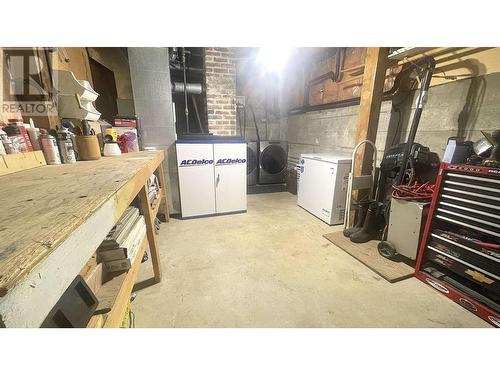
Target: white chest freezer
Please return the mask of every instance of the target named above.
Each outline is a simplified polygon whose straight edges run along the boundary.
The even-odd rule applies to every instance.
[[[219,140],[177,140],[176,146],[182,218],[189,218],[231,213],[245,212],[247,208],[246,183],[246,142],[234,140],[223,141]]]
[[[347,156],[323,153],[315,154],[302,154],[298,166],[298,197],[297,204],[322,220],[331,225],[343,223],[345,210],[348,177],[351,165],[351,158]]]

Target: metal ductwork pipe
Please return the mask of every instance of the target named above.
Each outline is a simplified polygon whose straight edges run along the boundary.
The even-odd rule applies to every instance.
[[[186,83],[186,90],[188,94],[201,94],[203,91],[202,84],[200,83]],[[172,92],[175,93],[184,93],[184,83],[182,82],[172,82]]]

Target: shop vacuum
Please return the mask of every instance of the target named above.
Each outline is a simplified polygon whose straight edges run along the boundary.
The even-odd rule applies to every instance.
[[[389,217],[389,212],[392,187],[404,184],[409,184],[416,180],[420,182],[431,182],[435,180],[439,166],[439,158],[437,154],[429,150],[429,148],[414,142],[435,65],[435,61],[431,58],[427,58],[415,63],[420,74],[422,74],[421,85],[416,102],[416,108],[407,142],[390,147],[384,154],[380,167],[377,186],[374,199],[366,199],[353,204],[353,208],[356,212],[356,219],[353,227],[345,229],[343,234],[355,243],[364,243],[370,240],[382,239]]]

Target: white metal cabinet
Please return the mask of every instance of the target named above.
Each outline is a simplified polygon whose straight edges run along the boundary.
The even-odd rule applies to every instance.
[[[350,168],[350,158],[346,157],[329,154],[303,154],[301,156],[298,168],[298,193],[297,204],[313,214],[330,225],[343,223],[345,206],[348,175]]]
[[[214,171],[213,144],[197,143],[177,143],[176,147],[177,151],[177,162],[178,166],[180,195],[182,216],[183,218],[196,216],[211,215],[216,214],[215,200]]]
[[[246,211],[247,207],[246,186],[246,142],[213,142],[207,141],[202,142],[196,141],[192,142],[180,141],[176,142],[181,206],[181,214],[183,218],[187,218]]]
[[[247,210],[246,191],[247,179],[246,166],[246,143],[214,143],[214,150],[215,172],[215,191],[216,211],[218,214],[223,213],[243,211]]]

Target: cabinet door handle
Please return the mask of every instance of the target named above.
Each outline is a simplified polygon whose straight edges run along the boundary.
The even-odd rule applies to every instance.
[[[220,181],[220,174],[218,174],[216,180],[216,186],[217,188]]]

